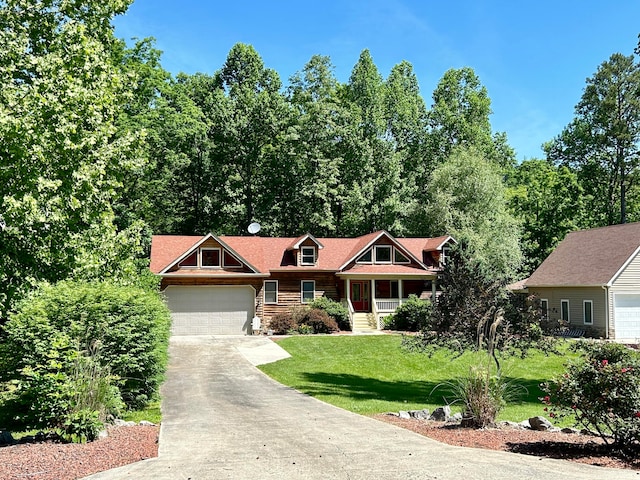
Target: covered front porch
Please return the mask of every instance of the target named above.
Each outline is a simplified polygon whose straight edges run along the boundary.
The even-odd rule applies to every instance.
[[[351,325],[354,330],[380,330],[383,326],[383,318],[391,314],[412,295],[425,299],[436,298],[436,275],[421,275],[417,276],[379,277],[345,276],[344,297],[343,301],[348,307]]]

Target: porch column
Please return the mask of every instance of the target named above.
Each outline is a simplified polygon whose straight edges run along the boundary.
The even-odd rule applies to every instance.
[[[345,297],[347,301],[347,304],[349,304],[350,298],[350,281],[349,277],[347,277],[346,282],[346,288]]]
[[[435,302],[436,296],[436,279],[435,277],[432,281],[432,295],[431,299],[432,303]]]
[[[399,303],[401,306],[403,299],[403,281],[402,279],[398,279],[398,289]]]

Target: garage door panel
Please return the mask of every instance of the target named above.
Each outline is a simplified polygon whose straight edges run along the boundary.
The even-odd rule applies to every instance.
[[[617,339],[635,339],[640,338],[640,295],[636,294],[615,294],[614,299],[615,335]]]
[[[170,286],[165,290],[168,306],[172,313],[172,335],[225,335],[250,333],[251,320],[254,314],[255,293],[253,289],[249,287],[195,286]]]

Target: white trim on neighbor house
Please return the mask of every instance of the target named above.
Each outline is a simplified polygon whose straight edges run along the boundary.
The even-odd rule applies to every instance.
[[[570,323],[570,301],[567,299],[561,299],[560,304],[560,317],[562,321],[567,321],[565,322]],[[564,317],[564,310],[563,305],[566,304],[567,306],[566,310],[567,316],[566,320]]]
[[[278,304],[278,291],[279,289],[278,280],[264,280],[263,285],[263,294],[264,304]],[[267,300],[267,293],[272,293],[275,295],[275,299],[272,301]],[[267,288],[267,284],[275,284],[275,289],[272,291],[268,292]]]
[[[306,304],[312,302],[315,298],[315,290],[316,284],[315,280],[301,280],[300,287],[300,299],[302,304]],[[305,300],[305,283],[309,284],[310,282],[313,286],[311,293],[312,295],[310,299]],[[310,290],[306,290],[307,294]]]
[[[547,298],[541,298],[540,301],[541,316],[545,319],[548,319],[549,313],[549,302]]]
[[[593,301],[591,300],[583,300],[583,323],[586,325],[593,325]],[[587,321],[587,316],[589,317],[590,321]],[[587,309],[587,305],[589,306],[588,310]],[[587,314],[588,311],[588,315]]]
[[[640,245],[627,259],[624,263],[613,276],[606,285],[607,287],[611,287],[615,281],[616,281],[619,276],[640,252]]]

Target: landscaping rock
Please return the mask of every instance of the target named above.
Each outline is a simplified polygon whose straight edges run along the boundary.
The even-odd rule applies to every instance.
[[[398,415],[401,418],[406,419],[410,419],[411,417],[411,416],[408,411],[400,411]]]
[[[459,411],[449,418],[448,422],[455,423],[461,422],[463,417],[461,413]]]
[[[443,406],[445,407],[440,407],[436,409],[430,417],[430,420],[437,421],[445,422],[450,418],[451,414],[451,410],[449,406]]]
[[[114,423],[115,426],[119,426],[119,427],[123,426],[128,427],[132,426],[136,426],[136,423],[132,421],[125,421],[121,419],[115,419],[113,423]]]
[[[428,420],[430,416],[430,414],[429,410],[425,409],[421,410],[413,410],[408,412],[412,418],[415,418],[421,420]]]
[[[523,425],[524,424],[520,422],[507,421],[503,421],[498,424],[499,428],[509,429],[516,430],[522,430],[529,429],[529,426],[527,421],[527,426]]]
[[[550,430],[555,427],[544,417],[540,416],[532,417],[528,419],[531,429],[538,431],[546,431]]]
[[[139,422],[139,425],[144,426],[155,426],[157,425],[149,421],[143,420]]]
[[[566,427],[561,429],[561,432],[567,434],[579,434],[581,433],[580,430],[575,429],[575,428]]]

